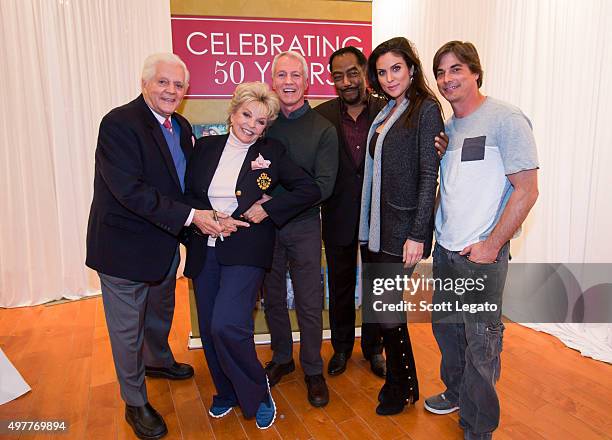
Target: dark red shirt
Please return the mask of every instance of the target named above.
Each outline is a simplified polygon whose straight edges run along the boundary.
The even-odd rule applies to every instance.
[[[344,139],[345,147],[353,159],[356,166],[359,167],[364,159],[367,148],[367,137],[369,129],[368,116],[368,107],[366,105],[355,121],[348,113],[348,108],[341,100],[341,123],[342,135]]]

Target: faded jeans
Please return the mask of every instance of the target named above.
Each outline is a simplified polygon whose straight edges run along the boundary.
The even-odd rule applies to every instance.
[[[499,426],[500,408],[495,385],[500,376],[502,343],[504,326],[501,320],[502,297],[508,268],[509,243],[506,243],[499,252],[496,262],[489,264],[477,264],[457,252],[449,251],[436,243],[433,255],[433,279],[447,281],[436,285],[433,301],[436,305],[445,302],[452,304],[451,311],[433,312],[432,323],[433,332],[441,352],[441,377],[447,389],[445,393],[446,398],[460,407],[460,424],[464,431],[466,439],[490,439],[494,430]],[[477,283],[471,292],[465,291],[465,279],[473,279]],[[497,310],[482,310],[487,303],[496,305]],[[481,309],[473,313],[463,310],[471,307]]]

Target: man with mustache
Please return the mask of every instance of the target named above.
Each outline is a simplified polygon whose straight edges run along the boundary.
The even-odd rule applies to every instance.
[[[300,362],[305,375],[309,402],[316,407],[326,406],[329,399],[328,389],[323,376],[323,362],[321,356],[322,328],[323,288],[321,281],[321,232],[320,209],[318,204],[299,215],[277,231],[272,267],[264,281],[264,311],[271,337],[272,359],[265,367],[271,386],[277,383],[282,377],[295,369],[292,353],[292,333],[287,307],[286,271],[288,266],[292,281],[300,334]],[[281,111],[278,118],[268,131],[268,136],[278,140],[285,145],[290,158],[316,181],[322,195],[321,202],[332,194],[338,166],[338,143],[336,131],[332,124],[312,109],[304,98],[308,83],[308,66],[303,56],[296,52],[289,51],[277,54],[272,65],[272,85],[279,98]],[[285,189],[278,187],[272,195],[276,195]]]
[[[345,371],[348,359],[351,357],[355,339],[355,292],[358,243],[357,238],[367,134],[372,121],[386,102],[382,99],[372,95],[366,89],[367,58],[359,49],[349,46],[336,51],[330,56],[329,63],[331,75],[338,97],[314,108],[336,126],[339,139],[339,167],[333,194],[322,206],[322,228],[328,271],[329,299],[329,314],[332,344],[334,353],[328,365],[328,375],[338,375]],[[382,336],[377,323],[363,323],[361,327],[361,347],[364,358],[369,360],[372,372],[381,377],[386,376],[385,363],[382,353]]]

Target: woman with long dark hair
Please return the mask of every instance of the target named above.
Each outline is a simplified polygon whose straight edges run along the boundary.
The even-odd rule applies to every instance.
[[[369,130],[362,197],[359,239],[362,244],[363,263],[385,264],[387,269],[395,263],[400,268],[402,276],[410,277],[418,261],[429,256],[432,242],[434,209],[439,161],[434,145],[436,136],[444,128],[439,102],[427,84],[419,58],[412,44],[404,37],[397,37],[382,43],[374,49],[368,60],[368,77],[370,85],[378,94],[387,98],[388,103],[378,114]],[[374,319],[382,326],[387,372],[385,383],[379,395],[379,403],[376,412],[382,416],[400,413],[406,405],[418,401],[419,393],[414,358],[407,326],[405,313],[374,312],[364,309],[364,319]]]

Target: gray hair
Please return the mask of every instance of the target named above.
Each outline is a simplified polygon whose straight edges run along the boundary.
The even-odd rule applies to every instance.
[[[274,76],[276,65],[279,59],[283,57],[291,57],[298,60],[302,64],[304,80],[307,81],[308,77],[308,65],[305,58],[299,53],[295,51],[285,51],[281,52],[274,57],[272,64],[272,73]]]
[[[246,82],[237,86],[233,94],[228,110],[228,115],[233,114],[240,106],[253,102],[261,103],[266,109],[267,113],[267,126],[270,126],[273,121],[277,118],[280,108],[280,103],[276,93],[272,92],[267,84],[259,82]],[[229,116],[228,118],[228,126],[229,124]]]
[[[157,53],[150,55],[145,59],[142,71],[141,79],[144,81],[148,81],[154,77],[156,72],[156,68],[158,63],[163,62],[181,66],[183,69],[185,77],[185,83],[188,84],[189,82],[189,72],[184,62],[176,55],[172,53]]]

